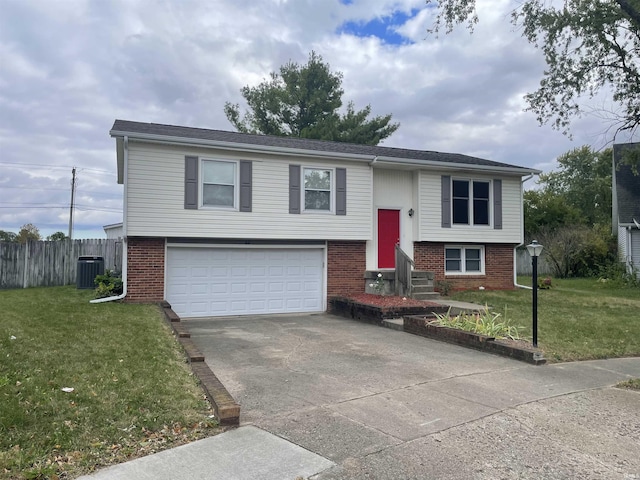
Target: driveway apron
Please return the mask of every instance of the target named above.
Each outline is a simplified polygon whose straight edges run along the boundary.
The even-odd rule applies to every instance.
[[[605,478],[640,479],[640,393],[608,388],[620,381],[640,375],[640,358],[606,360],[534,367],[520,362],[325,314],[193,319],[183,320],[210,367],[241,406],[241,425],[254,425],[336,463],[312,478]]]

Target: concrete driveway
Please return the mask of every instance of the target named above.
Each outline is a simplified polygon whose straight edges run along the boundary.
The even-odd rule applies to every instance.
[[[640,393],[609,388],[619,381],[640,375],[640,358],[618,359],[537,367],[388,329],[322,314],[184,320],[194,341],[205,356],[206,362],[242,407],[241,425],[254,425],[330,460],[336,464],[313,477],[318,479],[363,478],[539,479],[576,478],[640,479]]]

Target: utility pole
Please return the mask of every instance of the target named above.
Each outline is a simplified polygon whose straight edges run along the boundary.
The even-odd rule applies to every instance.
[[[74,166],[72,170],[71,191],[70,213],[69,220],[69,225],[68,236],[71,240],[73,229],[73,217],[74,201],[76,182],[76,169]]]

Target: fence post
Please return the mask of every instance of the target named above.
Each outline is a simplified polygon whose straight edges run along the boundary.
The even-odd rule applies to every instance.
[[[27,271],[28,273],[28,255],[29,247],[29,243],[28,239],[25,243],[24,265],[23,280],[23,288],[27,288],[28,284]]]

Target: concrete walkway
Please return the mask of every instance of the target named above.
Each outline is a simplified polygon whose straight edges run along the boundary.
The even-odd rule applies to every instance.
[[[267,479],[392,479],[401,478],[490,479],[552,479],[565,478],[640,479],[640,393],[610,388],[619,381],[640,376],[640,358],[612,359],[537,367],[391,330],[326,315],[292,315],[215,319],[187,320],[193,339],[215,373],[242,407],[240,428],[215,437],[103,470],[85,479],[153,478],[158,479],[256,478]]]

